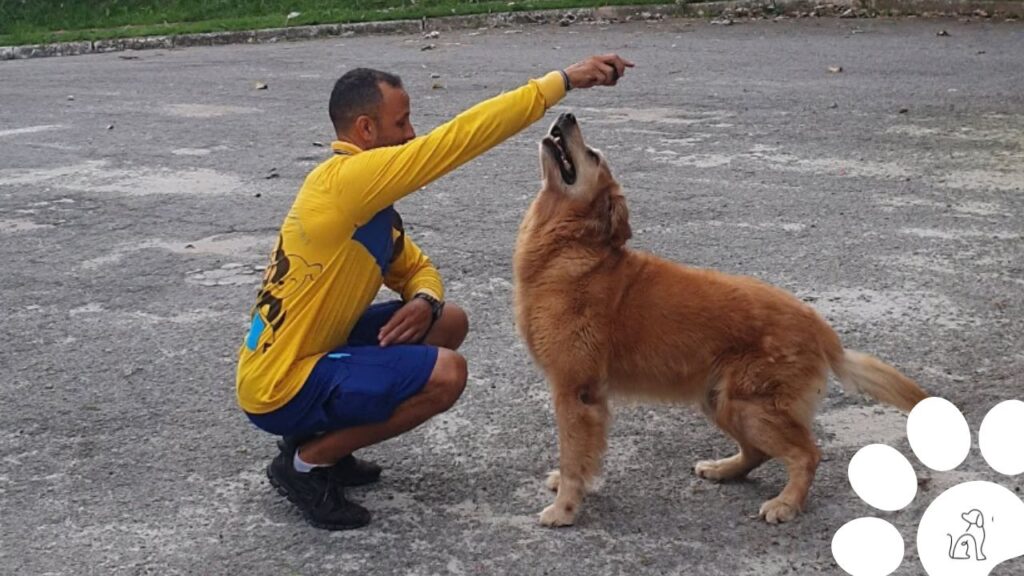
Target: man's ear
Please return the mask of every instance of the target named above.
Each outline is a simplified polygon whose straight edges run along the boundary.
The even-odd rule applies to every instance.
[[[365,142],[372,143],[376,141],[376,136],[377,128],[373,119],[367,115],[359,115],[354,122],[354,127],[359,137]]]
[[[624,196],[620,193],[613,193],[609,195],[609,228],[611,244],[617,248],[622,246],[631,238],[632,234],[631,227],[629,223],[629,214]]]

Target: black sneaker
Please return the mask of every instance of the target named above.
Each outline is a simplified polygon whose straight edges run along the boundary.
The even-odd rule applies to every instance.
[[[351,487],[360,486],[377,482],[380,478],[383,469],[373,462],[359,459],[350,454],[334,465],[334,477],[341,486]],[[277,445],[282,452],[291,454],[302,444],[313,438],[315,436],[285,436],[278,440]]]
[[[369,524],[372,516],[367,509],[346,499],[342,488],[332,476],[333,468],[317,468],[307,473],[301,473],[295,470],[293,464],[294,451],[281,453],[267,466],[267,475],[270,482],[280,494],[296,505],[307,522],[318,528],[330,530],[342,530],[358,528]]]

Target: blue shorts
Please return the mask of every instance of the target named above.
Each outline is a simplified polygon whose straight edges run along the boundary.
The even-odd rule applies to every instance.
[[[302,436],[386,421],[400,404],[421,391],[428,381],[438,358],[438,348],[427,345],[395,345],[381,348],[377,336],[380,329],[404,303],[388,302],[369,307],[352,330],[347,344],[324,355],[316,364],[298,394],[282,407],[268,414],[247,414],[251,421],[262,430],[281,436]]]

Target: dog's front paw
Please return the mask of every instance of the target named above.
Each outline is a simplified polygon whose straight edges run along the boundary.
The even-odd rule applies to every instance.
[[[715,481],[720,481],[725,478],[722,472],[721,467],[718,461],[706,460],[697,462],[694,468],[695,473],[698,477]]]
[[[546,508],[540,513],[539,520],[541,525],[549,527],[554,527],[571,526],[575,520],[575,513],[568,511],[564,505],[552,504]]]
[[[551,470],[545,480],[545,487],[554,492],[557,492],[561,484],[561,474],[559,470]],[[600,490],[604,482],[603,477],[596,476],[584,482],[584,488],[587,493],[595,493]]]
[[[797,507],[777,497],[764,503],[761,507],[758,515],[767,522],[771,524],[783,523],[791,521],[796,518],[800,511]]]
[[[557,491],[560,485],[561,475],[559,470],[552,470],[548,475],[545,481],[545,485],[549,490],[553,491]]]

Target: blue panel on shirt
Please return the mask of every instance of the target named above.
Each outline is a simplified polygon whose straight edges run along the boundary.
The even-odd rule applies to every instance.
[[[254,313],[251,324],[250,330],[246,341],[246,345],[249,350],[255,351],[257,347],[260,338],[266,325],[262,317],[258,313]]]
[[[381,270],[381,276],[385,275],[391,259],[393,248],[392,226],[393,218],[393,207],[389,206],[376,214],[369,222],[358,228],[352,237],[367,249],[373,257]]]

